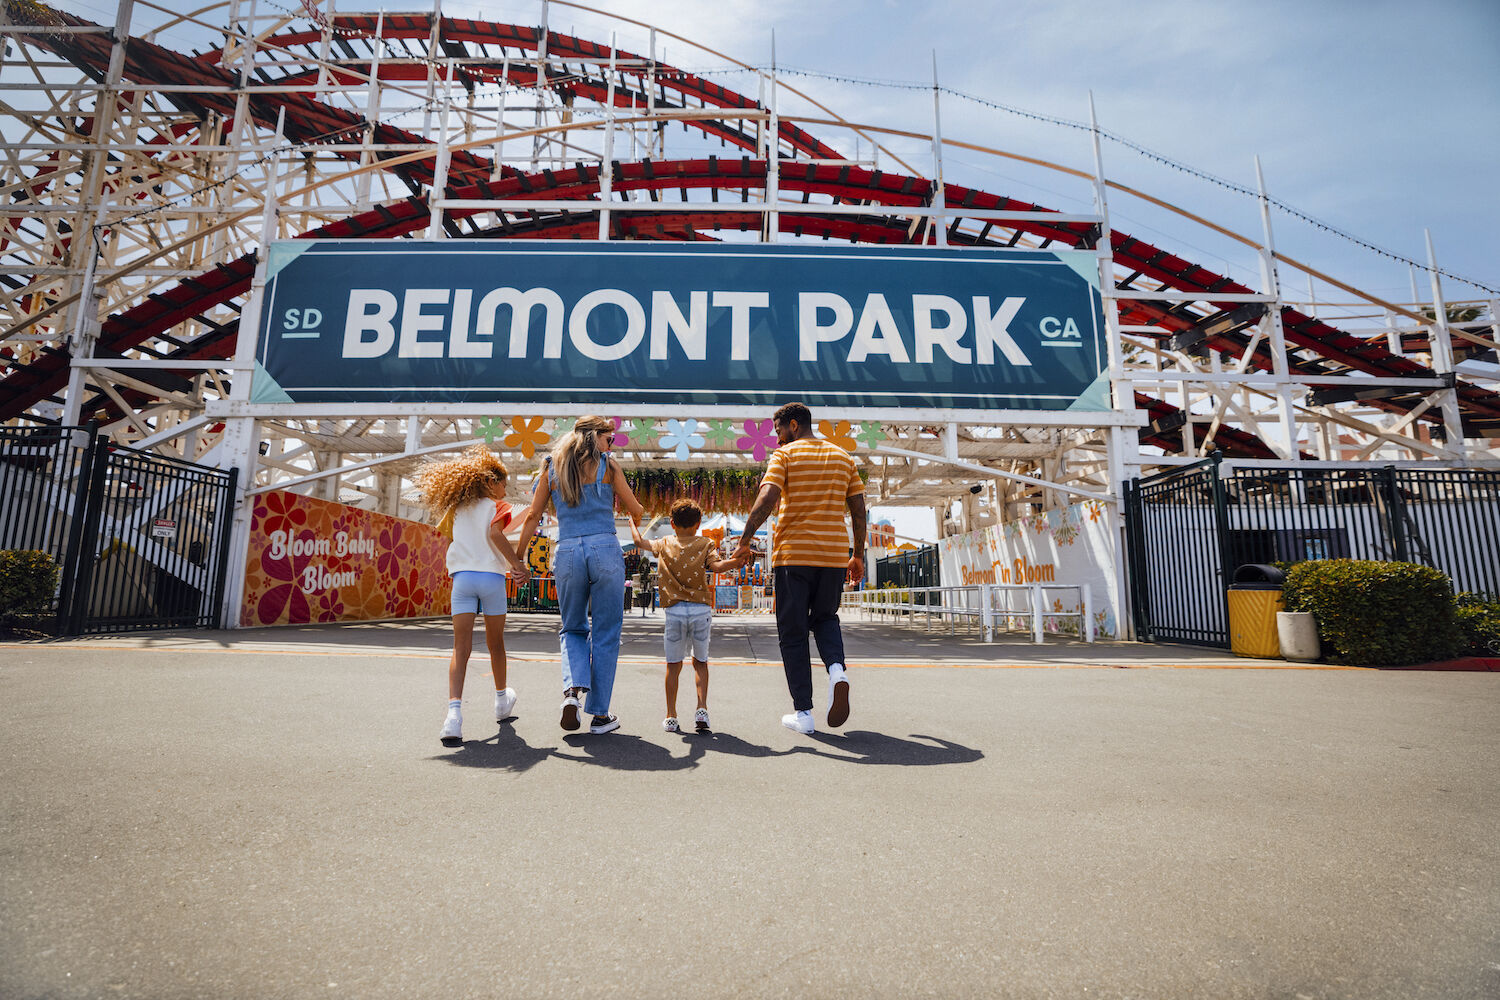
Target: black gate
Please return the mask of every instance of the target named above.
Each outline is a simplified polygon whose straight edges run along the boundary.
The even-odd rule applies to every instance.
[[[1223,469],[1218,457],[1125,486],[1125,507],[1131,608],[1138,636],[1145,640],[1228,647],[1227,585],[1240,565],[1331,558],[1413,561],[1435,567],[1450,576],[1455,590],[1500,595],[1500,472],[1485,470],[1415,469],[1300,466]]]
[[[1127,483],[1125,498],[1127,546],[1132,612],[1138,638],[1145,640],[1228,647],[1227,604],[1222,543],[1225,510],[1218,479],[1217,462],[1207,461],[1163,475]]]
[[[0,548],[41,550],[54,558],[60,566],[60,583],[52,611],[53,630],[64,635],[158,628],[220,627],[236,474],[115,445],[90,428],[0,428]]]
[[[876,560],[876,587],[919,588],[940,586],[940,562],[938,546],[928,546],[909,552]],[[936,596],[923,593],[912,595],[914,603],[925,604],[929,595],[937,602]]]

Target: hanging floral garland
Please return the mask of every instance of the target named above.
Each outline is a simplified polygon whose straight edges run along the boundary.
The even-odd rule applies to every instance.
[[[625,470],[626,480],[648,514],[652,516],[667,514],[672,503],[678,499],[692,499],[702,508],[706,516],[715,513],[733,513],[742,515],[749,511],[765,471],[764,465],[744,468],[697,469],[646,468]]]
[[[694,469],[652,468],[626,469],[624,473],[631,488],[649,516],[666,515],[675,500],[685,498],[696,501],[707,517],[715,513],[731,513],[742,516],[750,511],[765,473],[765,465],[742,468]],[[868,482],[869,471],[861,465],[857,470],[862,481]]]

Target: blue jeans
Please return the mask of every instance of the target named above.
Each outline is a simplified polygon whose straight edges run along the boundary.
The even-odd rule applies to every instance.
[[[592,534],[560,540],[553,561],[561,622],[559,630],[564,688],[585,688],[584,710],[591,715],[608,715],[618,660],[623,617],[624,563],[619,542],[614,534]]]

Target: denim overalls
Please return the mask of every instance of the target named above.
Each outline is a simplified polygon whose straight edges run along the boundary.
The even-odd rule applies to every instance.
[[[553,475],[549,464],[549,486],[559,525],[558,545],[553,560],[561,623],[559,628],[564,688],[579,687],[586,689],[583,711],[600,716],[608,714],[617,666],[623,618],[624,561],[615,526],[613,488],[605,482],[609,455],[600,455],[597,480],[582,486],[579,505],[569,508],[559,489],[552,488]]]

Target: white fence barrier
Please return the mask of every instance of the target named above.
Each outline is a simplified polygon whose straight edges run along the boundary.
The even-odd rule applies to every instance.
[[[998,632],[1029,631],[1034,642],[1043,643],[1048,620],[1077,620],[1077,635],[1091,644],[1096,638],[1090,585],[1046,584],[1003,585],[998,583],[962,586],[911,588],[891,588],[846,592],[841,603],[842,610],[864,612],[866,620],[885,620],[916,625],[920,616],[924,628],[932,630],[934,621],[952,633],[959,625],[976,627],[987,641],[992,641]],[[1047,602],[1050,591],[1068,591],[1078,595],[1077,610],[1059,610]]]

